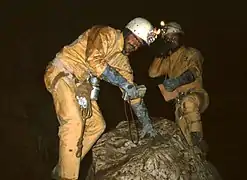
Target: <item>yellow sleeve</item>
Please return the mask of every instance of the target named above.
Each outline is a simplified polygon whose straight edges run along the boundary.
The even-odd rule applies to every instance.
[[[148,71],[149,77],[153,78],[161,76],[165,74],[165,69],[164,71],[165,64],[164,66],[163,61],[164,63],[163,58],[155,58],[151,65],[150,66]]]
[[[192,49],[192,51],[190,51],[188,59],[190,63],[188,70],[189,69],[197,76],[195,77],[199,77],[199,79],[202,75],[203,69],[202,64],[203,66],[204,59],[201,53],[199,53],[201,52],[195,49]]]
[[[94,26],[90,31],[88,35],[88,37],[86,49],[86,62],[87,62],[92,73],[98,77],[102,76],[101,75],[104,71],[107,65],[106,59],[105,58],[108,52],[109,47],[113,45],[116,40],[115,29],[108,27],[102,27]]]

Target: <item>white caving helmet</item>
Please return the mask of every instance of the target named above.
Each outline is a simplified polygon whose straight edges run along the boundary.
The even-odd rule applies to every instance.
[[[128,29],[134,34],[138,37],[142,39],[144,41],[149,45],[155,41],[157,35],[154,32],[154,28],[152,24],[147,20],[143,18],[139,17],[137,17],[129,22],[129,23],[124,27]]]
[[[184,33],[181,27],[178,23],[174,22],[170,22],[165,24],[165,22],[163,21],[161,21],[160,24],[162,28],[161,29],[161,35],[164,36],[168,34],[175,33],[177,33],[184,34]]]

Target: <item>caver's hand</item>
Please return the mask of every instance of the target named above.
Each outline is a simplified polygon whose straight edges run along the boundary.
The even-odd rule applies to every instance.
[[[166,90],[163,84],[161,84],[158,86],[161,92],[161,94],[162,94],[164,98],[167,102],[174,99],[178,96],[179,92],[175,89],[174,91],[170,92]]]
[[[145,95],[147,87],[146,89],[145,85],[139,85],[134,87],[136,88],[135,91],[132,96],[129,95],[127,91],[123,91],[123,93],[122,98],[126,101],[138,98],[143,98]]]

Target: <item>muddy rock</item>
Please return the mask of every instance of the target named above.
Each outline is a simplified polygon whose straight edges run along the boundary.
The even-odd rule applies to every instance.
[[[134,124],[129,125],[127,121],[120,122],[115,129],[103,135],[96,144],[93,149],[93,162],[88,175],[87,180],[219,180],[221,179],[213,165],[206,160],[199,149],[190,147],[186,142],[178,126],[173,122],[166,119],[160,118],[154,120],[154,126],[161,136],[158,136],[154,139],[148,138],[139,139],[138,143],[137,132]],[[129,126],[130,127],[132,136],[130,136]]]

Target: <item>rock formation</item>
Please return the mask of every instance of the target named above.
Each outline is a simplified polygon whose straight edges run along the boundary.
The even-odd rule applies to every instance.
[[[203,158],[202,153],[198,148],[193,148],[189,147],[177,125],[172,121],[164,119],[156,119],[153,123],[155,128],[161,135],[154,139],[148,138],[140,139],[138,144],[132,142],[130,135],[129,126],[134,140],[137,140],[137,133],[134,123],[129,124],[125,121],[120,122],[115,129],[103,135],[93,148],[93,162],[88,175],[87,180],[217,180],[221,179],[216,170],[208,161]]]

